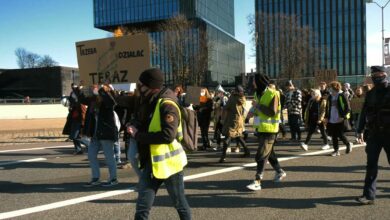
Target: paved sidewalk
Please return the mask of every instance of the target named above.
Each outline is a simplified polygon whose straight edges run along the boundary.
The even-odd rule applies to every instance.
[[[63,141],[68,137],[63,135],[62,134],[62,130],[65,123],[65,118],[60,118],[56,119],[37,119],[15,120],[0,120],[0,146],[20,144],[27,144],[41,142],[58,142]]]

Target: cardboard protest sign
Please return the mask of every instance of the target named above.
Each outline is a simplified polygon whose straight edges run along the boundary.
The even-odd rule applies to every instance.
[[[80,80],[84,81],[85,85],[100,84],[108,80],[111,84],[136,82],[141,72],[150,67],[150,53],[149,38],[147,34],[138,34],[135,35],[86,41],[76,43],[77,56],[80,76]]]
[[[201,87],[189,86],[187,86],[186,91],[185,102],[189,104],[198,105],[200,104],[200,97]]]

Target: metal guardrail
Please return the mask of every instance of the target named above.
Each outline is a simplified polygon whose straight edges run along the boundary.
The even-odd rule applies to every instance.
[[[59,104],[61,103],[61,99],[59,98],[30,98],[29,100],[23,99],[0,99],[0,105],[3,104],[16,104],[14,105],[23,104]]]

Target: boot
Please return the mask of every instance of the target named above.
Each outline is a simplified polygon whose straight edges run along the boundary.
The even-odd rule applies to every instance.
[[[227,145],[224,144],[222,151],[221,157],[220,158],[219,163],[222,163],[226,161],[225,157],[226,158]]]

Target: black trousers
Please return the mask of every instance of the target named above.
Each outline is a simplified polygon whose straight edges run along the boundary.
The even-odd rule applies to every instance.
[[[291,137],[292,139],[299,140],[301,139],[300,122],[300,115],[293,114],[289,114],[288,117],[288,122],[290,127]]]
[[[351,145],[350,144],[347,139],[344,133],[344,123],[342,122],[340,123],[327,123],[328,133],[330,136],[331,134],[334,151],[338,151],[339,149],[338,139],[340,138],[341,141],[347,146]]]
[[[235,139],[237,143],[238,144],[239,144],[244,148],[244,152],[245,154],[249,154],[250,152],[246,145],[245,141],[244,141],[243,137],[239,136],[234,138],[227,136],[224,140],[222,152],[222,157],[225,158],[226,156],[226,152],[228,147],[230,146],[232,139]]]
[[[311,138],[317,127],[319,128],[322,136],[323,142],[324,144],[328,144],[327,135],[325,131],[325,125],[324,127],[323,123],[319,124],[315,123],[309,123],[308,128],[308,133],[305,142],[305,144],[308,144],[310,142]]]
[[[367,156],[367,161],[365,181],[364,187],[363,194],[367,199],[375,199],[376,195],[376,186],[378,170],[378,162],[381,151],[383,147],[387,155],[388,161],[390,165],[390,142],[389,138],[388,138],[390,134],[385,134],[382,132],[378,132],[378,134],[370,134],[370,135],[367,141],[366,149],[365,149]]]
[[[280,172],[281,168],[274,150],[274,145],[276,137],[276,134],[270,133],[259,133],[258,139],[259,143],[255,159],[257,163],[256,177],[256,181],[257,180],[263,179],[262,178],[267,160],[271,165],[275,171]]]

